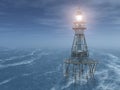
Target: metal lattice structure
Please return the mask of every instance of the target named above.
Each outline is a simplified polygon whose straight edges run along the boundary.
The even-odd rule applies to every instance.
[[[65,60],[64,62],[65,66],[64,71],[65,69],[64,74],[67,77],[72,77],[76,80],[75,81],[79,79],[80,80],[85,79],[87,80],[91,78],[94,78],[94,74],[96,67],[97,62],[94,60],[90,58],[89,59],[89,54],[87,44],[85,39],[84,30],[86,29],[85,22],[82,20],[80,19],[82,19],[81,16],[80,16],[81,14],[80,10],[77,11],[77,15],[78,15],[81,17],[79,19],[79,16],[77,21],[76,19],[73,26],[73,29],[75,32],[73,43],[71,51],[71,56],[70,58]]]

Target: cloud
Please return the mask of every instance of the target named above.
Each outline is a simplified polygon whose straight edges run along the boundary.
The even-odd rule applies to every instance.
[[[5,4],[6,2],[6,6],[8,7],[21,8],[23,8],[23,9],[28,7],[31,8],[31,12],[36,9],[32,9],[34,8],[38,8],[40,9],[39,13],[41,13],[41,17],[42,15],[44,19],[45,16],[51,17],[49,18],[54,17],[58,17],[56,18],[63,17],[61,16],[69,11],[69,10],[66,9],[71,9],[70,7],[74,8],[75,7],[80,5],[80,6],[84,8],[84,7],[88,9],[89,10],[93,10],[95,15],[93,15],[92,19],[96,19],[96,22],[102,23],[104,20],[104,22],[108,20],[112,20],[114,21],[117,17],[118,19],[120,14],[119,10],[120,6],[120,1],[116,0],[84,0],[76,1],[70,0],[1,0],[0,2],[2,3]],[[42,20],[43,21],[39,23],[44,23],[45,25],[46,21]],[[53,19],[50,24],[52,25]],[[22,9],[21,9],[21,13],[22,13]],[[50,22],[50,20],[47,21]],[[4,3],[2,2],[3,1],[4,1]],[[88,12],[91,13],[93,12]],[[0,15],[2,14],[1,12]],[[16,12],[17,14],[17,11]]]
[[[89,4],[88,2],[88,7],[89,7],[93,9],[95,13],[94,12],[95,16],[94,14],[95,23],[96,23],[103,24],[101,23],[106,24],[116,24],[116,20],[120,18],[120,8],[119,10],[120,6],[120,1],[116,0],[98,0],[100,1],[96,0],[92,0]],[[118,24],[118,21],[117,22]]]
[[[57,29],[64,29],[62,28],[66,29],[70,26],[67,24],[65,24],[67,23],[63,21],[65,20],[52,18],[51,19],[49,18],[37,18],[39,19],[35,19],[34,22],[35,23],[41,26],[42,27],[47,27],[45,28],[50,27],[55,29],[52,30]]]
[[[56,0],[1,0],[4,2],[7,4],[8,4],[15,7],[22,7],[20,8],[25,7],[30,7],[37,8],[42,7],[48,4],[49,3],[51,3],[55,1]]]
[[[119,38],[119,35],[116,37],[116,32],[119,34],[120,33],[119,28],[120,28],[120,26],[117,25],[120,24],[120,10],[119,9],[120,8],[120,1],[117,0],[0,0],[0,33],[1,33],[0,37],[1,37],[1,45],[4,45],[7,46],[7,45],[10,45],[8,43],[12,44],[12,42],[11,41],[13,41],[15,45],[13,45],[13,46],[17,46],[17,42],[20,41],[20,44],[24,46],[23,44],[26,42],[26,46],[28,46],[28,41],[29,41],[29,45],[33,45],[34,44],[38,45],[39,40],[41,45],[41,41],[46,41],[45,44],[47,43],[50,42],[50,38],[52,38],[53,41],[53,44],[55,44],[54,41],[59,41],[62,40],[61,38],[63,38],[63,41],[60,42],[70,41],[71,44],[71,41],[70,38],[72,38],[73,32],[72,29],[73,19],[74,18],[74,13],[79,5],[83,13],[85,15],[86,21],[88,26],[90,27],[87,27],[89,30],[86,30],[87,33],[89,33],[90,31],[91,35],[88,36],[89,39],[89,36],[94,36],[92,37],[92,40],[89,40],[90,41],[92,46],[93,44],[96,45],[98,43],[100,47],[101,43],[99,43],[97,41],[100,41],[101,40],[102,43],[105,43],[107,47],[107,45],[106,42],[111,45],[111,42],[108,42],[108,40],[111,40],[111,38],[116,37],[115,39],[117,40]],[[36,35],[36,34],[40,34],[38,35],[40,37],[38,38]],[[102,42],[102,40],[105,40],[106,42]],[[115,29],[116,26],[117,26],[117,31]],[[105,37],[109,37],[106,40]],[[112,32],[115,32],[115,34],[113,35],[113,33]],[[96,40],[93,41],[94,37]],[[32,36],[33,34],[35,34],[35,36]],[[69,37],[67,35],[71,35]],[[64,40],[64,38],[66,38],[66,40]],[[57,36],[59,39],[56,38]],[[98,37],[98,39],[95,38]],[[58,44],[61,43],[59,42]],[[103,37],[101,38],[101,36]],[[67,45],[67,44],[65,43]]]

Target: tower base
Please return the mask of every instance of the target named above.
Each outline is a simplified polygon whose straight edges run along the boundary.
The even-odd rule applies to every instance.
[[[88,82],[88,79],[94,79],[94,73],[96,69],[97,62],[94,60],[87,57],[83,58],[70,58],[65,60],[64,63],[65,64],[64,69],[64,75],[66,78],[71,77],[75,80],[75,82],[78,80],[87,80]]]

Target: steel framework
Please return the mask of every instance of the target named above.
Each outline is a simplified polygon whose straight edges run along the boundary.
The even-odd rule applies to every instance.
[[[75,32],[73,43],[71,51],[71,56],[70,58],[65,60],[64,63],[65,67],[64,65],[65,69],[64,67],[64,74],[66,77],[70,77],[74,78],[75,81],[80,80],[86,79],[84,80],[88,81],[88,79],[93,79],[94,77],[94,73],[96,68],[97,62],[94,60],[90,58],[89,59],[89,54],[87,44],[85,39],[84,30],[86,29],[85,22],[83,20],[79,21],[75,20],[75,22],[73,24],[73,29]],[[81,13],[79,9],[77,12],[77,15],[81,15]]]

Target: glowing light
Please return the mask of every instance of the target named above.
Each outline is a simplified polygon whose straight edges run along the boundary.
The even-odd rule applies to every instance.
[[[82,21],[83,18],[82,15],[76,15],[76,20],[78,21]]]

